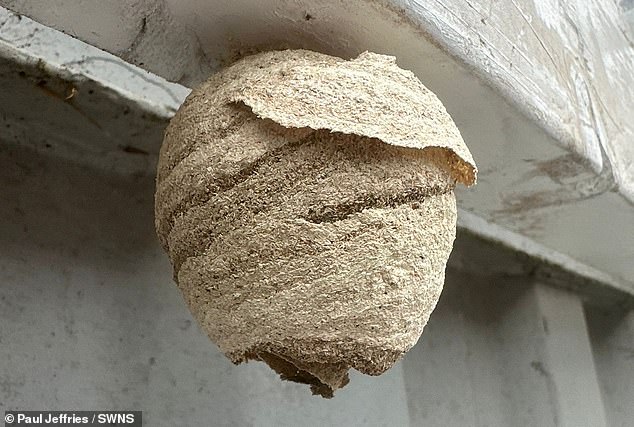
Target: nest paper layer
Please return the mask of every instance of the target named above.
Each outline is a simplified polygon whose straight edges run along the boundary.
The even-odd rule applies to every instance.
[[[477,169],[459,133],[438,99],[409,72],[399,69],[391,57],[367,53],[352,61],[301,50],[270,52],[249,57],[224,70],[193,91],[169,125],[161,151],[157,175],[156,218],[157,233],[174,266],[174,276],[192,312],[213,341],[236,363],[252,359],[263,360],[286,379],[310,384],[314,392],[326,396],[346,384],[350,367],[375,376],[390,368],[417,341],[439,297],[444,280],[445,265],[455,237],[456,211],[453,190],[457,182],[473,185]]]

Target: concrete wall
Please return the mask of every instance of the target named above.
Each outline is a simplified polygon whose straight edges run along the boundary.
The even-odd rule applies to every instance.
[[[234,367],[198,329],[171,279],[170,265],[156,242],[153,229],[152,176],[125,176],[105,173],[12,144],[0,144],[0,305],[0,409],[142,409],[147,425],[365,426],[450,425],[497,426],[520,425],[561,426],[625,426],[634,416],[632,409],[634,370],[630,353],[634,350],[632,314],[612,315],[606,319],[603,308],[592,307],[590,336],[587,332],[583,304],[577,295],[539,284],[527,277],[490,274],[482,276],[459,271],[461,245],[453,255],[444,293],[419,344],[396,366],[380,378],[353,374],[350,384],[329,401],[312,395],[305,386],[280,381],[272,371],[259,362]],[[495,256],[482,247],[482,259]]]
[[[0,150],[0,218],[0,372],[0,409],[131,408],[144,411],[147,426],[199,425],[297,425],[305,420],[308,425],[406,425],[407,403],[401,366],[377,380],[353,374],[352,384],[331,402],[311,395],[307,386],[281,382],[266,365],[253,363],[235,368],[196,326],[171,278],[171,266],[156,241],[153,226],[153,176],[125,179],[38,156],[31,152],[1,145]]]

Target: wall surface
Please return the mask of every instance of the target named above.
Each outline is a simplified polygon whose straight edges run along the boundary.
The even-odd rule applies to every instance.
[[[352,384],[331,402],[311,395],[307,386],[281,382],[269,368],[258,362],[235,368],[198,328],[171,279],[171,268],[153,234],[153,177],[123,179],[59,161],[50,161],[29,151],[4,147],[0,147],[0,186],[4,203],[0,204],[0,338],[0,410],[15,408],[133,408],[144,411],[146,426],[200,425],[295,425],[305,419],[309,425],[395,425],[407,425],[407,400],[400,366],[378,380],[353,374]]]
[[[497,274],[481,276],[457,270],[466,247],[460,242],[448,269],[446,289],[419,344],[400,363],[379,378],[352,373],[351,383],[330,400],[312,396],[306,386],[281,381],[261,362],[234,367],[198,328],[171,279],[170,267],[153,234],[152,176],[123,177],[98,171],[7,143],[0,145],[0,247],[0,383],[0,409],[131,408],[144,411],[146,425],[361,426],[452,425],[493,426],[523,425],[626,426],[633,415],[631,406],[634,365],[630,362],[634,332],[631,314],[604,316],[605,307],[592,307],[592,334],[588,335],[583,306],[577,295],[539,284],[518,269],[516,278]],[[480,246],[482,258],[504,259]]]

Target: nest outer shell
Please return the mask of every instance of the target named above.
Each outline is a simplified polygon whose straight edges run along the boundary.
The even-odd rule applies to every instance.
[[[263,360],[285,379],[310,384],[314,392],[326,397],[347,383],[350,367],[375,376],[385,371],[416,343],[441,293],[446,263],[455,237],[456,209],[453,190],[457,181],[469,185],[475,183],[476,166],[458,131],[439,100],[410,73],[397,67],[393,58],[366,52],[351,62],[305,50],[269,52],[248,57],[217,74],[191,93],[168,127],[159,158],[156,198],[156,233],[173,263],[176,282],[200,325],[235,364],[251,359]]]

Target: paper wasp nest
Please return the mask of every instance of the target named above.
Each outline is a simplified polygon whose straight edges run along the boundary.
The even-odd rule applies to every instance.
[[[173,264],[175,278],[192,312],[208,335],[235,364],[251,359],[264,361],[285,379],[310,384],[314,393],[327,397],[347,383],[350,367],[374,376],[383,373],[417,342],[443,288],[445,266],[455,237],[456,213],[454,190],[456,183],[474,184],[477,168],[454,123],[436,96],[422,85],[412,73],[398,68],[393,57],[367,53],[349,61],[305,50],[268,52],[245,58],[217,74],[192,92],[168,126],[159,159],[156,198],[156,226],[158,235]]]

